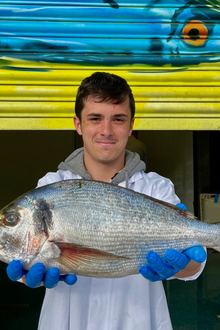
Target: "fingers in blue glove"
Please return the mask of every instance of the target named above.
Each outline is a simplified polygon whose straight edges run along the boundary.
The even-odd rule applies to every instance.
[[[150,267],[163,278],[167,278],[171,277],[178,272],[178,269],[174,269],[171,265],[165,262],[158,254],[153,251],[150,251],[147,255],[147,260]]]
[[[153,282],[166,279],[175,275],[175,274],[180,270],[173,267],[162,259],[158,254],[153,251],[150,251],[147,255],[147,259],[149,266],[147,265],[140,268],[139,272],[147,279]]]
[[[75,275],[69,274],[70,275],[60,276],[60,281],[64,281],[66,284],[70,285],[74,285],[76,283],[77,279],[77,277]]]
[[[184,255],[193,260],[196,262],[201,263],[205,261],[207,257],[206,251],[200,246],[195,246],[190,248],[189,248],[183,252]]]
[[[31,287],[32,288],[38,287],[41,283],[43,279],[45,271],[45,266],[41,263],[36,263],[38,264],[34,264],[28,272],[25,277],[26,282],[27,286]]]
[[[14,260],[7,266],[6,271],[8,276],[12,281],[16,281],[20,279],[23,275],[26,275],[25,278],[27,286],[28,286],[32,288],[38,287],[43,281],[45,287],[48,288],[53,288],[57,285],[59,281],[64,281],[66,284],[71,285],[75,284],[77,280],[77,276],[73,275],[60,276],[60,272],[58,268],[54,267],[49,269],[48,270],[45,275],[45,266],[41,263],[40,263],[33,265],[29,271],[24,270],[22,267],[22,263],[18,260]]]
[[[24,275],[28,272],[24,270],[23,271],[22,264],[19,260],[12,260],[14,261],[10,262],[6,269],[7,274],[9,278],[13,281],[17,281],[18,280]]]
[[[184,269],[190,261],[190,258],[182,253],[173,249],[168,249],[165,254],[165,259],[172,267],[177,269],[180,270]]]
[[[75,284],[77,280],[77,277],[74,275],[64,275],[60,276],[60,272],[58,268],[54,267],[49,269],[48,270],[45,275],[44,280],[43,282],[45,287],[49,289],[53,288],[57,285],[59,281],[64,281],[66,284],[71,285]]]
[[[45,287],[49,289],[56,287],[59,281],[60,277],[60,272],[58,268],[54,267],[53,268],[49,268],[44,277],[43,282]]]
[[[153,270],[152,268],[147,265],[143,266],[142,266],[139,271],[142,276],[152,282],[160,281],[164,279],[164,278],[159,275],[159,274],[154,271]]]

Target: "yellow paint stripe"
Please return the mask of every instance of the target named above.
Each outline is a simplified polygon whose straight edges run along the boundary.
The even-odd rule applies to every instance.
[[[136,101],[152,101],[150,102],[159,101],[187,101],[201,102],[220,101],[220,87],[206,86],[177,87],[166,87],[162,86],[158,87],[153,86],[137,87],[133,86],[132,90]],[[3,85],[0,89],[0,101],[29,101],[62,102],[73,102],[75,99],[78,86],[23,86]]]
[[[141,64],[118,65],[114,67],[104,66],[92,65],[87,64],[87,66],[83,65],[64,63],[52,63],[41,61],[30,61],[19,59],[7,57],[4,56],[0,57],[0,67],[5,67],[6,64],[9,69],[11,65],[11,67],[15,68],[44,69],[54,70],[55,69],[82,70],[105,71],[105,70],[109,71],[110,70],[118,71],[124,70],[128,71],[132,69],[139,70],[156,71],[154,70],[161,71],[167,70],[170,71],[175,71],[179,69],[188,70],[220,70],[220,52],[219,54],[219,62],[216,62],[216,58],[217,54],[216,53],[214,57],[215,61],[212,62],[211,55],[208,63],[192,64],[188,66],[184,65],[181,67],[176,67],[169,64],[161,66]],[[15,56],[19,57],[19,54]],[[204,57],[207,57],[205,53]],[[173,55],[175,57],[177,56]]]
[[[126,79],[131,86],[194,86],[192,85],[201,86],[208,86],[206,85],[216,86],[220,86],[220,71],[177,71],[173,72],[165,71],[160,71],[154,70],[156,72],[144,70],[141,71],[137,70],[132,70],[128,71],[124,70],[107,70],[107,72],[114,73]],[[95,70],[55,70],[39,72],[22,71],[12,70],[0,70],[0,81],[1,85],[30,85],[53,86],[57,85],[62,86],[79,86],[82,80],[83,79],[91,75]]]
[[[136,102],[136,117],[144,118],[161,117],[165,118],[174,117],[179,118],[186,117],[190,118],[195,117],[195,118],[206,117],[220,117],[220,103],[216,102],[217,103],[181,102],[150,102],[146,103],[142,102]],[[52,102],[48,103],[44,102],[0,102],[0,117],[37,117],[54,117],[58,118],[69,117],[74,117],[74,102]]]
[[[74,128],[73,119],[71,118],[0,118],[0,130],[73,130]]]
[[[35,102],[29,101],[31,102],[0,102],[0,116],[17,116],[21,117],[26,116],[47,117],[45,116],[60,117],[68,117],[73,116],[74,110],[74,103],[72,102]]]
[[[136,118],[134,128],[136,130],[220,130],[220,118],[194,118],[190,119],[184,118],[180,120],[177,118],[166,118],[168,119],[160,118],[149,118],[145,119],[141,118]],[[0,129],[9,130],[73,130],[74,128],[73,122],[72,118],[0,118]]]
[[[161,118],[157,119],[153,118],[154,119],[147,118],[149,119],[144,119],[142,118],[139,123],[135,124],[134,129],[137,130],[220,130],[220,118],[203,118],[205,119],[197,118],[191,118],[190,120],[186,118],[182,118],[181,120],[178,118],[166,118],[161,119]]]
[[[197,118],[204,117],[220,117],[220,103],[209,103],[177,102],[168,102],[164,103],[160,102],[156,102],[154,103],[140,103],[140,107],[141,108],[137,107],[137,116],[141,116],[142,118],[151,117],[175,117],[179,118],[186,117],[184,118],[199,117]]]

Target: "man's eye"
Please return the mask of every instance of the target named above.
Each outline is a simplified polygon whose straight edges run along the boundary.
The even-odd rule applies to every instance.
[[[95,118],[90,118],[91,121],[100,121],[100,118],[94,117]]]
[[[124,122],[124,119],[116,118],[115,117],[114,121],[119,122]]]

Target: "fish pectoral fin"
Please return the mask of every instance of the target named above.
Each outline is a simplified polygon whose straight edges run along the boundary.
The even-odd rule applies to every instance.
[[[75,270],[81,267],[79,266],[82,265],[102,262],[107,259],[117,260],[118,259],[126,259],[128,258],[122,256],[118,256],[108,252],[102,251],[88,247],[80,245],[69,243],[58,242],[54,243],[58,246],[61,252],[59,258],[56,259],[56,261],[72,270]]]

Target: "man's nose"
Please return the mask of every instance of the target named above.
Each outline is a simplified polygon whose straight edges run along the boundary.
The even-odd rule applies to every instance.
[[[104,119],[103,124],[101,128],[101,132],[100,132],[102,135],[109,136],[113,134],[113,130],[111,121],[109,120],[105,120]]]

